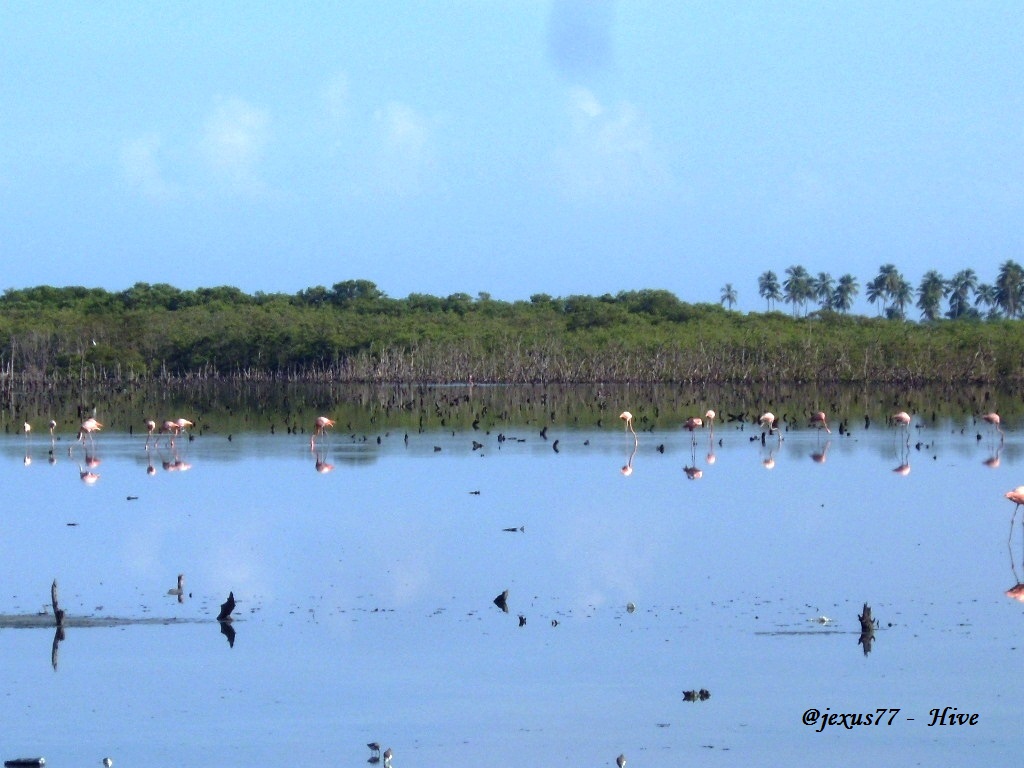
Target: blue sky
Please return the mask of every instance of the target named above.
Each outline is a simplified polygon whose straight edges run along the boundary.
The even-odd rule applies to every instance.
[[[929,268],[947,277],[968,266],[989,283],[1007,258],[1023,261],[1024,183],[1024,6],[1015,2],[675,2],[552,0],[545,2],[365,2],[248,3],[6,3],[0,6],[0,288],[84,284],[118,291],[140,281],[188,288],[233,285],[247,292],[286,292],[353,279],[369,279],[390,296],[487,292],[504,300],[667,288],[685,301],[718,301],[725,282],[735,285],[742,309],[761,310],[756,277],[799,263],[812,273],[854,274],[862,288],[857,310],[872,315],[862,291],[883,263],[894,263],[914,287]]]

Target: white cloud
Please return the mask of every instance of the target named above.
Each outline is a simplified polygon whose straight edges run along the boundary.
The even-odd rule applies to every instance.
[[[578,87],[570,90],[568,100],[569,133],[565,143],[555,151],[553,158],[558,185],[567,197],[578,202],[631,197],[660,190],[668,180],[668,174],[656,153],[651,131],[640,112],[630,103],[624,102],[611,109],[605,107],[589,89]]]
[[[122,174],[129,186],[147,197],[160,200],[174,196],[175,190],[165,179],[161,168],[160,155],[162,140],[158,134],[149,134],[125,143],[121,148],[120,159]]]
[[[205,123],[201,145],[203,153],[210,167],[220,180],[236,192],[247,194],[259,194],[266,191],[266,185],[260,177],[259,168],[269,137],[270,118],[267,112],[255,107],[240,99],[235,98],[223,101]]]

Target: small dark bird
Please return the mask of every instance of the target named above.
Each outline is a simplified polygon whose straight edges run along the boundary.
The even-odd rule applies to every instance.
[[[518,617],[519,622],[519,626],[521,627],[526,625],[526,617],[520,614]]]
[[[390,747],[384,751],[383,756],[383,763],[386,768],[391,768],[391,761],[393,756],[394,755]]]

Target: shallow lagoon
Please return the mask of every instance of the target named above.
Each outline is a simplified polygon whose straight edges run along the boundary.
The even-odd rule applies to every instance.
[[[909,445],[880,423],[839,436],[797,428],[762,447],[749,426],[718,424],[713,437],[667,428],[640,432],[638,450],[620,422],[577,427],[505,424],[490,430],[334,432],[313,452],[306,434],[211,430],[147,452],[146,436],[108,429],[95,437],[93,483],[82,482],[85,450],[63,433],[50,460],[48,434],[0,440],[0,482],[6,501],[0,523],[0,614],[23,616],[49,609],[49,583],[59,580],[61,605],[71,617],[93,617],[100,626],[69,627],[52,661],[53,627],[2,628],[4,758],[44,754],[50,766],[90,765],[110,754],[119,767],[213,761],[227,767],[310,760],[364,766],[370,740],[393,748],[395,768],[470,761],[501,765],[610,765],[624,752],[631,768],[685,763],[746,767],[877,759],[887,765],[1012,764],[1022,746],[1024,606],[1004,594],[1024,576],[1024,520],[1009,539],[1012,507],[1002,494],[1024,482],[1021,443],[1013,423],[1003,443],[966,417],[914,423]],[[817,731],[800,720],[811,707],[838,713],[900,708],[891,725]],[[930,709],[979,714],[975,726],[928,727]],[[232,646],[213,618],[230,590],[238,600]],[[862,604],[880,621],[869,655],[859,642]],[[185,601],[166,594],[180,572],[185,575]],[[684,690],[708,689],[707,701],[684,701]],[[507,588],[508,614],[491,601]]]

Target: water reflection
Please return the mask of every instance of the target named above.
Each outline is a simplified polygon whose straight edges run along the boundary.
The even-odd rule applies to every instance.
[[[1011,517],[1009,534],[1007,544],[1010,558],[1011,570],[1016,584],[1005,592],[1006,596],[1024,603],[1024,582],[1017,570],[1013,544],[1014,530],[1017,514],[1021,504],[1024,503],[1024,485],[1005,493],[1006,498],[1014,502],[1015,506]],[[1024,567],[1024,516],[1022,516],[1021,525],[1021,562]]]
[[[831,445],[831,440],[826,440],[823,446],[821,446],[810,454],[810,458],[816,463],[820,464],[826,462],[829,449]]]
[[[633,450],[628,456],[626,463],[620,469],[621,474],[628,477],[633,473],[633,461],[637,453],[638,447],[634,446]]]
[[[50,623],[33,633],[2,632],[10,729],[39,720],[41,704],[57,698],[99,732],[109,726],[92,697],[126,656],[144,692],[166,685],[168,706],[183,713],[171,735],[163,705],[131,689],[119,695],[143,711],[123,738],[151,763],[193,762],[191,751],[208,754],[238,724],[264,735],[254,748],[283,763],[301,740],[315,757],[330,759],[337,742],[356,747],[339,759],[349,766],[365,760],[364,744],[378,735],[407,755],[410,721],[433,729],[415,761],[424,765],[475,759],[463,743],[472,739],[500,765],[545,761],[565,736],[580,745],[579,763],[599,764],[581,737],[608,720],[609,709],[632,711],[643,726],[612,722],[616,743],[646,743],[673,764],[701,758],[677,700],[683,688],[716,687],[714,707],[700,706],[702,741],[722,746],[723,765],[767,765],[762,753],[803,753],[807,731],[781,720],[755,739],[738,735],[734,725],[770,697],[795,710],[827,692],[831,702],[892,695],[922,711],[959,690],[926,656],[956,659],[998,725],[1019,719],[1007,690],[1019,688],[1020,675],[1005,663],[1024,601],[1024,522],[1015,506],[1008,543],[1014,587],[1007,589],[1003,549],[1007,528],[997,500],[1006,483],[981,464],[989,444],[975,441],[968,416],[922,427],[930,458],[911,457],[907,437],[878,420],[865,432],[854,409],[854,439],[811,432],[798,409],[785,435],[762,433],[751,414],[692,436],[654,407],[632,406],[646,439],[642,457],[607,405],[602,428],[582,405],[556,425],[545,409],[549,443],[536,437],[542,423],[502,422],[502,428],[526,436],[498,446],[481,403],[455,406],[480,421],[479,428],[404,430],[377,422],[366,442],[331,432],[309,452],[309,414],[295,416],[300,431],[241,429],[233,421],[234,443],[217,429],[142,452],[147,435],[107,429],[87,451],[78,446],[59,472],[21,468],[24,438],[14,428],[0,447],[0,479],[12,499],[28,499],[5,516],[5,555],[10,563],[3,610],[27,592],[17,581],[57,575],[75,585],[68,608],[105,604],[112,615],[159,613],[151,628],[79,633],[65,646]],[[209,624],[227,587],[237,589],[249,623],[218,621],[216,630],[233,649],[237,629],[247,632],[242,647],[229,653],[208,626],[170,630],[157,625],[203,612]],[[879,748],[871,731],[854,747],[829,742],[822,759],[831,763]],[[51,664],[62,663],[59,691],[41,691],[22,670],[53,677],[42,657],[51,638]],[[86,455],[103,459],[103,483],[87,491],[73,473],[87,468]],[[926,762],[954,742],[914,739],[915,762]],[[1008,428],[1002,467],[1010,471],[1023,460],[1018,435]],[[517,703],[508,702],[501,658],[516,658]],[[930,577],[935,561],[963,563],[959,578],[938,583]],[[874,619],[850,625],[864,602],[898,625],[887,632]],[[509,616],[487,603],[494,586],[510,586]],[[621,476],[642,470],[629,484],[645,501],[623,508]],[[408,703],[427,686],[438,691],[436,712]],[[989,753],[1009,739],[990,725],[978,750]],[[178,571],[188,570],[191,596],[166,587]],[[364,723],[339,739],[322,736],[332,723]],[[490,744],[493,723],[512,719],[518,727]],[[512,521],[531,526],[531,537],[500,533]],[[678,680],[680,659],[707,679]],[[80,527],[66,528],[64,514],[84,509]],[[824,610],[839,626],[806,623]],[[283,717],[295,725],[286,738],[273,732]],[[191,460],[202,470],[184,475],[173,465]],[[914,473],[898,479],[891,471],[914,460]],[[552,683],[572,675],[573,697]],[[622,673],[623,657],[649,660]],[[552,711],[562,718],[557,736],[547,725]],[[327,676],[345,688],[319,693]],[[811,472],[806,462],[812,454],[828,454]],[[519,629],[511,606],[530,619]],[[863,675],[866,653],[878,675]],[[228,756],[225,767],[256,763]],[[777,414],[788,407],[763,399]]]
[[[315,471],[320,474],[325,474],[331,472],[334,468],[334,464],[327,462],[326,453],[322,448],[317,448],[315,455],[315,461],[314,463]]]

